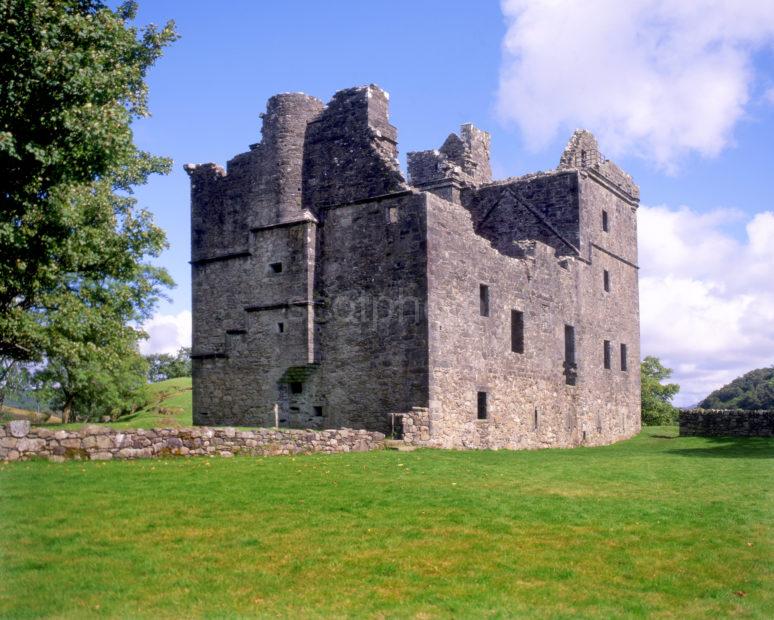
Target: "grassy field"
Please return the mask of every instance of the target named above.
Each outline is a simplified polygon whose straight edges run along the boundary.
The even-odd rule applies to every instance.
[[[192,381],[190,377],[171,379],[147,385],[149,404],[135,413],[108,424],[111,428],[163,428],[192,426]],[[84,423],[47,425],[51,428],[77,429],[87,425]]]
[[[55,617],[59,618],[270,617],[545,617],[773,618],[774,440],[677,438],[673,428],[651,428],[635,439],[609,447],[519,452],[388,451],[327,456],[177,460],[94,463],[13,463],[0,467],[0,618]]]

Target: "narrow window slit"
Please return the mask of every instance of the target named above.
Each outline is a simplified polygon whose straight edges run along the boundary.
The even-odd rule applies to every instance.
[[[564,371],[567,385],[575,385],[577,378],[577,370],[575,348],[575,330],[573,325],[565,325],[564,335],[565,337],[565,352]]]
[[[482,284],[480,286],[480,315],[485,317],[489,317],[489,286]]]
[[[479,391],[477,394],[477,417],[480,421],[488,418],[487,396],[486,392]]]
[[[511,310],[511,348],[512,352],[520,353],[524,353],[524,321],[523,312],[516,310]]]

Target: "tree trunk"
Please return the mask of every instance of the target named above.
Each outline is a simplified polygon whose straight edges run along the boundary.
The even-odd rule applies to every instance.
[[[69,423],[73,402],[73,397],[68,396],[63,407],[62,414],[62,423]]]

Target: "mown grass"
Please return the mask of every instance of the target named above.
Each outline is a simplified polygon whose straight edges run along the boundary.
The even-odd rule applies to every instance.
[[[774,440],[675,438],[675,429],[651,428],[635,439],[609,447],[519,452],[388,451],[327,456],[176,460],[94,463],[13,463],[0,466],[0,617],[140,617],[480,617],[601,618],[624,617],[688,618],[725,617],[774,618],[772,548]]]

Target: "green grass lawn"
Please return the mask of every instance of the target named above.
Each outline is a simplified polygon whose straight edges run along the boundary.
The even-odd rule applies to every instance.
[[[521,452],[390,451],[296,457],[149,460],[129,462],[8,463],[0,468],[0,617],[121,618],[207,617],[541,617],[773,618],[774,610],[773,534],[774,440],[677,438],[674,428],[651,428],[635,439],[609,447]]]

